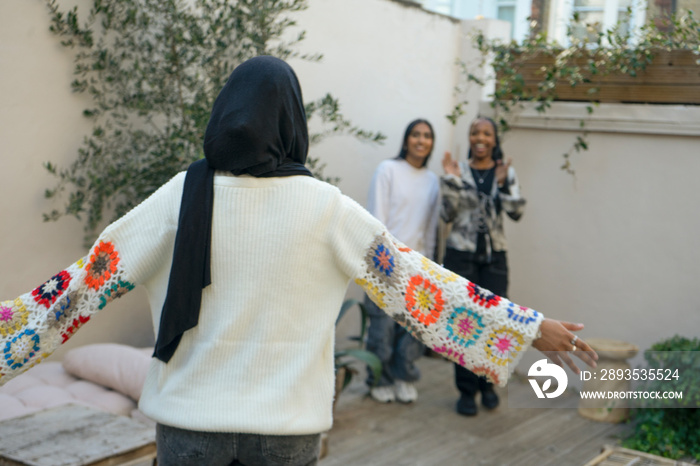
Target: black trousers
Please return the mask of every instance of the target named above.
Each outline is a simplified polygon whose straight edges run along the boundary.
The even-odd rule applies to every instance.
[[[476,262],[472,253],[447,248],[444,259],[444,267],[474,283],[480,287],[500,296],[507,297],[508,277],[507,255],[505,251],[492,253],[491,263]],[[455,363],[455,382],[458,389],[462,394],[473,396],[479,391],[491,389],[493,385],[484,377],[480,377],[459,365]]]

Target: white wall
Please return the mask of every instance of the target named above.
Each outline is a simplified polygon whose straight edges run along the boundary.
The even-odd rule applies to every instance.
[[[305,100],[313,100],[330,92],[340,100],[344,115],[363,128],[384,133],[388,138],[382,146],[362,143],[350,137],[332,137],[310,150],[312,155],[321,157],[328,165],[327,172],[343,178],[339,185],[344,192],[364,204],[372,173],[381,160],[397,156],[407,123],[417,118],[425,118],[433,124],[437,136],[430,167],[439,168],[442,153],[451,146],[453,129],[445,117],[454,102],[452,91],[456,77],[455,60],[459,53],[460,23],[444,16],[427,12],[417,7],[386,0],[311,0],[309,9],[299,15],[299,26],[307,31],[307,38],[302,47],[304,51],[324,53],[322,63],[312,63],[296,60],[292,62],[302,85]]]
[[[504,151],[507,157],[512,157],[528,202],[527,211],[519,223],[506,222],[510,246],[511,298],[553,316],[587,324],[582,337],[611,338],[626,341],[645,349],[657,341],[678,334],[691,338],[697,336],[700,328],[700,304],[696,298],[700,267],[700,250],[697,246],[697,233],[700,229],[699,200],[695,187],[700,164],[700,109],[687,107],[627,106],[627,118],[620,113],[621,105],[602,106],[594,111],[609,127],[591,133],[589,150],[572,156],[575,173],[573,177],[560,170],[563,153],[570,148],[577,133],[570,130],[519,128],[506,136]],[[684,115],[684,121],[660,121],[663,111],[670,115]],[[636,122],[639,127],[616,133],[614,126],[625,127]],[[672,125],[678,134],[662,134],[672,131]]]

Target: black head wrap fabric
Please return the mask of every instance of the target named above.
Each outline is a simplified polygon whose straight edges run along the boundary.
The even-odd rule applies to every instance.
[[[168,363],[176,350],[184,332],[197,326],[203,289],[210,284],[211,228],[213,201],[213,183],[215,170],[231,171],[235,175],[247,174],[257,177],[277,177],[301,175],[312,176],[305,164],[308,151],[308,132],[300,85],[292,68],[282,60],[269,56],[254,57],[241,64],[233,71],[214,104],[204,140],[205,158],[190,165],[187,171],[181,203],[172,265],[165,302],[162,310],[154,357]]]

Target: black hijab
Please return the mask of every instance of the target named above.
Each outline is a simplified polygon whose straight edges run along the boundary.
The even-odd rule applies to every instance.
[[[231,171],[235,175],[248,174],[257,177],[276,177],[300,175],[312,176],[305,165],[308,149],[308,133],[300,85],[292,68],[282,60],[269,56],[260,56],[246,61],[235,69],[215,101],[204,139],[204,158],[190,165],[187,171],[183,190],[173,257],[166,298],[163,306],[154,356],[167,363],[175,352],[184,332],[197,326],[203,288],[211,284],[210,265],[211,222],[213,201],[213,182],[215,170]]]

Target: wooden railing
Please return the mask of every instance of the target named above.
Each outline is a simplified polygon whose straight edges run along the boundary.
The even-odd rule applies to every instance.
[[[556,82],[555,92],[556,96],[554,100],[563,101],[590,101],[624,103],[685,104],[700,104],[700,57],[689,50],[666,51],[662,50],[654,54],[654,60],[643,70],[638,72],[637,76],[631,76],[627,74],[591,75],[589,83],[581,83],[573,87],[565,80]],[[517,59],[513,65],[516,72],[523,77],[525,90],[534,91],[543,79],[543,68],[551,67],[554,62],[554,57],[542,55],[523,59]],[[582,58],[579,64],[583,67],[586,61]],[[497,78],[504,78],[501,73]],[[590,91],[598,88],[596,92]]]

